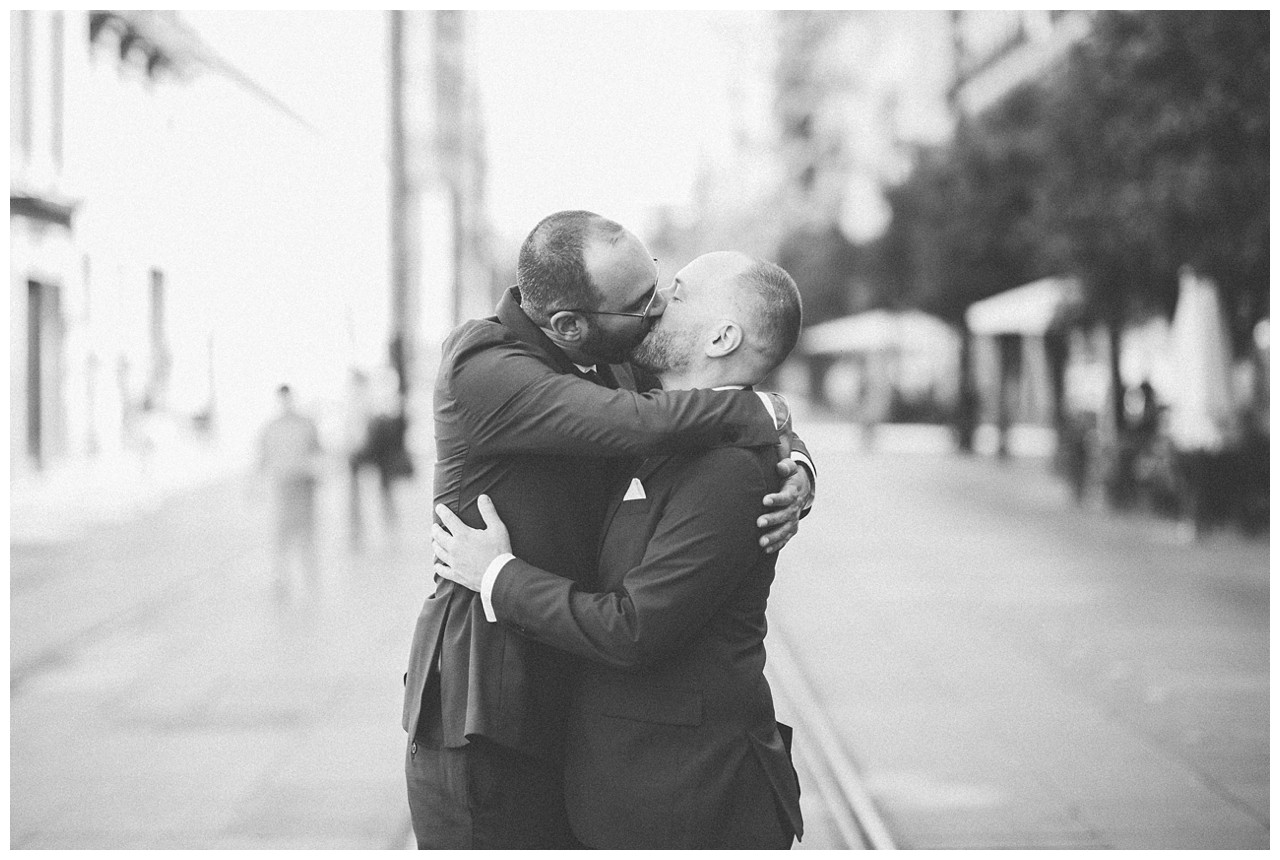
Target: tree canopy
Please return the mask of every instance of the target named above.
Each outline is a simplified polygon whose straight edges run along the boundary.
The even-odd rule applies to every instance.
[[[988,112],[963,119],[949,148],[923,153],[912,177],[889,195],[895,218],[878,248],[884,271],[882,303],[913,303],[955,320],[971,302],[1047,273],[1075,273],[1083,279],[1093,315],[1117,325],[1136,314],[1173,309],[1179,266],[1190,265],[1219,282],[1240,345],[1256,321],[1269,313],[1269,12],[1107,11],[1095,15],[1093,33],[1076,45],[1055,72],[1014,91]]]

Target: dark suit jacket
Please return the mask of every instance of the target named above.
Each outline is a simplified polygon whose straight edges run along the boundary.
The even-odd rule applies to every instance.
[[[777,488],[776,455],[772,449],[723,449],[645,460],[635,474],[646,498],[626,500],[618,491],[607,515],[595,591],[517,558],[503,567],[491,597],[498,620],[536,640],[587,660],[579,670],[566,743],[566,800],[573,833],[591,848],[731,848],[777,847],[761,843],[777,834],[778,810],[783,810],[796,834],[802,834],[798,783],[789,756],[789,728],[778,726],[764,669],[765,610],[777,556],[762,552],[753,518],[762,510],[761,497]]]
[[[490,494],[508,527],[515,552],[532,563],[554,568],[583,582],[594,575],[600,527],[618,471],[647,455],[720,446],[773,444],[777,435],[756,394],[740,391],[678,391],[641,394],[590,383],[523,312],[513,290],[500,301],[496,317],[464,323],[446,339],[435,391],[435,503],[444,503],[472,527],[484,527],[474,502],[480,493]],[[436,591],[425,601],[417,622],[406,680],[403,725],[410,735],[434,746],[458,747],[476,735],[543,759],[557,761],[562,751],[568,700],[566,657],[485,620],[478,595],[447,580],[437,580]],[[635,384],[627,368],[613,368],[623,385]],[[425,691],[433,706],[421,709]]]

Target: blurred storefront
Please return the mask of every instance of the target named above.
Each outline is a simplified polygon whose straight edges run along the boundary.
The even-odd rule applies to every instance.
[[[815,402],[825,403],[841,415],[862,426],[869,440],[876,426],[884,423],[945,424],[951,418],[956,402],[960,338],[954,328],[941,319],[919,311],[873,310],[818,324],[804,331],[798,352],[803,361],[826,363],[821,392],[807,392]]]
[[[1001,455],[1023,452],[1055,456],[1057,467],[1076,484],[1078,495],[1099,489],[1123,507],[1144,496],[1149,506],[1190,515],[1198,494],[1214,493],[1212,504],[1253,522],[1264,508],[1269,479],[1266,450],[1269,433],[1269,319],[1258,323],[1248,355],[1233,357],[1216,284],[1184,268],[1177,304],[1171,319],[1157,314],[1126,323],[1119,339],[1120,392],[1112,390],[1110,375],[1112,341],[1104,324],[1084,320],[1081,286],[1074,278],[1046,278],[971,304],[965,318],[975,338],[974,385],[979,394],[987,449]],[[1113,399],[1122,402],[1126,427],[1115,426]]]
[[[1010,455],[1015,435],[1022,448],[1044,455],[1053,451],[1056,431],[1061,421],[1069,371],[1068,330],[1081,303],[1081,285],[1075,278],[1047,278],[1009,290],[973,304],[966,310],[966,322],[975,339],[972,374],[979,405],[980,448],[991,448],[1000,456]]]

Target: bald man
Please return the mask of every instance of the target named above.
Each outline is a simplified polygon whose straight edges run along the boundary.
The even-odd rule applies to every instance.
[[[765,611],[777,556],[761,549],[752,524],[764,495],[778,488],[777,451],[769,446],[727,448],[649,457],[637,467],[609,505],[592,588],[512,556],[504,524],[492,501],[482,495],[479,507],[488,528],[472,529],[441,505],[435,533],[438,574],[480,593],[487,619],[584,660],[572,699],[566,745],[565,799],[574,836],[589,847],[604,849],[786,849],[802,831],[798,783],[790,758],[790,728],[777,723],[764,670]],[[795,345],[801,325],[801,301],[793,280],[778,266],[728,251],[701,256],[678,273],[666,296],[666,312],[631,356],[634,363],[658,375],[665,390],[749,388],[778,366]]]
[[[484,493],[504,507],[513,545],[526,561],[589,581],[594,576],[596,554],[610,495],[639,459],[650,455],[777,443],[783,406],[765,393],[701,390],[653,391],[652,376],[625,362],[662,316],[667,295],[658,264],[640,239],[617,223],[585,210],[552,213],[535,227],[520,250],[517,285],[502,297],[494,317],[464,323],[445,341],[434,397],[436,455],[434,497],[475,527],[482,524],[476,500]],[[419,848],[548,849],[580,847],[568,824],[563,787],[565,729],[576,661],[505,626],[489,624],[477,594],[442,578],[419,612],[406,679],[403,724],[407,732],[406,786]],[[743,514],[765,552],[774,551],[788,540],[813,493],[807,469],[788,460],[777,465],[789,474],[785,483],[757,501],[771,510]]]

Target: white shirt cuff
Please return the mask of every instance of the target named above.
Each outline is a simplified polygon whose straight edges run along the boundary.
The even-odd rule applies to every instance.
[[[512,554],[506,552],[496,557],[487,567],[481,581],[480,594],[486,619],[490,622],[494,622],[498,620],[492,605],[492,591],[499,572],[506,563],[516,557]]]
[[[791,451],[791,458],[797,462],[805,464],[809,470],[811,481],[816,475],[816,469],[809,457],[800,451]],[[807,511],[812,505],[812,499],[809,504],[804,507]]]
[[[759,392],[755,392],[765,407],[774,423],[775,429],[778,428],[778,418],[771,399],[766,393]]]

